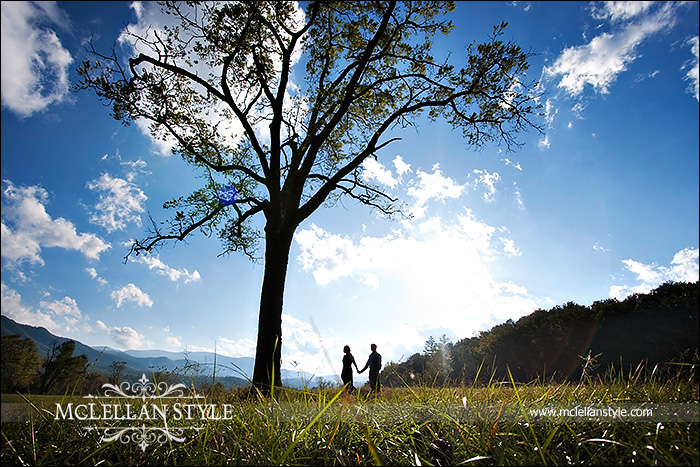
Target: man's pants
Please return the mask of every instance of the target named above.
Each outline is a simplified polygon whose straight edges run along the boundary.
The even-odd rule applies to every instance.
[[[380,389],[379,372],[380,374],[379,370],[375,370],[371,369],[369,371],[369,379],[370,389],[373,391],[377,391],[377,393]]]

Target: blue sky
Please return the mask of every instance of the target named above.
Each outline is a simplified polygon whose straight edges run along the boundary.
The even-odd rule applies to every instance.
[[[466,43],[485,40],[494,25],[509,21],[506,36],[533,53],[529,78],[541,81],[544,133],[528,132],[518,137],[524,146],[511,154],[494,145],[475,152],[446,124],[422,122],[364,167],[364,176],[402,199],[413,220],[390,220],[349,200],[316,212],[297,231],[291,254],[285,297],[283,366],[324,374],[340,371],[343,345],[348,344],[362,363],[373,341],[386,362],[401,360],[422,349],[429,336],[447,335],[453,342],[538,310],[571,301],[588,306],[594,301],[648,291],[666,281],[698,281],[699,194],[698,2],[458,2],[452,35],[435,42],[436,55],[450,52],[457,58]],[[95,346],[106,345],[119,349],[208,350],[231,356],[254,356],[259,298],[263,267],[241,256],[220,256],[220,241],[197,234],[185,243],[164,246],[155,256],[124,261],[131,240],[144,236],[149,214],[158,222],[166,219],[162,203],[199,187],[194,173],[162,143],[155,143],[137,124],[122,127],[92,93],[68,90],[85,55],[83,42],[93,35],[98,49],[108,50],[126,28],[161,28],[166,21],[151,2],[2,2],[2,315]]]

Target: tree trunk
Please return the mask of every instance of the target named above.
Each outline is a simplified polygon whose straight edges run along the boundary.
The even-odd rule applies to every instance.
[[[274,385],[280,384],[280,375],[282,336],[282,317],[284,289],[293,232],[282,229],[271,228],[269,221],[266,230],[265,266],[260,305],[257,344],[254,370],[252,384],[267,393],[270,389],[274,379]]]

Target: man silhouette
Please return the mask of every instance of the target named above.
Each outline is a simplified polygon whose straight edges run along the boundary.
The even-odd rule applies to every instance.
[[[379,392],[380,388],[379,373],[381,369],[381,355],[376,352],[377,344],[371,344],[371,353],[364,368],[357,373],[363,373],[365,369],[369,368],[369,380],[370,390],[373,391]]]

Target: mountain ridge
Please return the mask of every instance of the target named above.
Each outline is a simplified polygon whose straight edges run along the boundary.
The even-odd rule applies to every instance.
[[[244,386],[249,384],[254,369],[254,357],[230,357],[205,351],[183,351],[175,352],[156,349],[150,350],[120,350],[105,346],[89,346],[77,340],[55,335],[43,327],[19,323],[4,315],[1,315],[1,335],[16,334],[23,338],[30,338],[35,344],[37,353],[44,358],[54,342],[59,344],[72,339],[76,344],[74,355],[87,354],[92,370],[108,376],[112,362],[125,362],[124,374],[135,376],[151,372],[184,370],[211,377],[214,373],[214,362],[216,362],[216,377],[233,386]],[[332,381],[337,377],[333,375],[315,376],[305,371],[282,369],[282,384],[293,387],[312,387],[313,383],[321,380]]]

